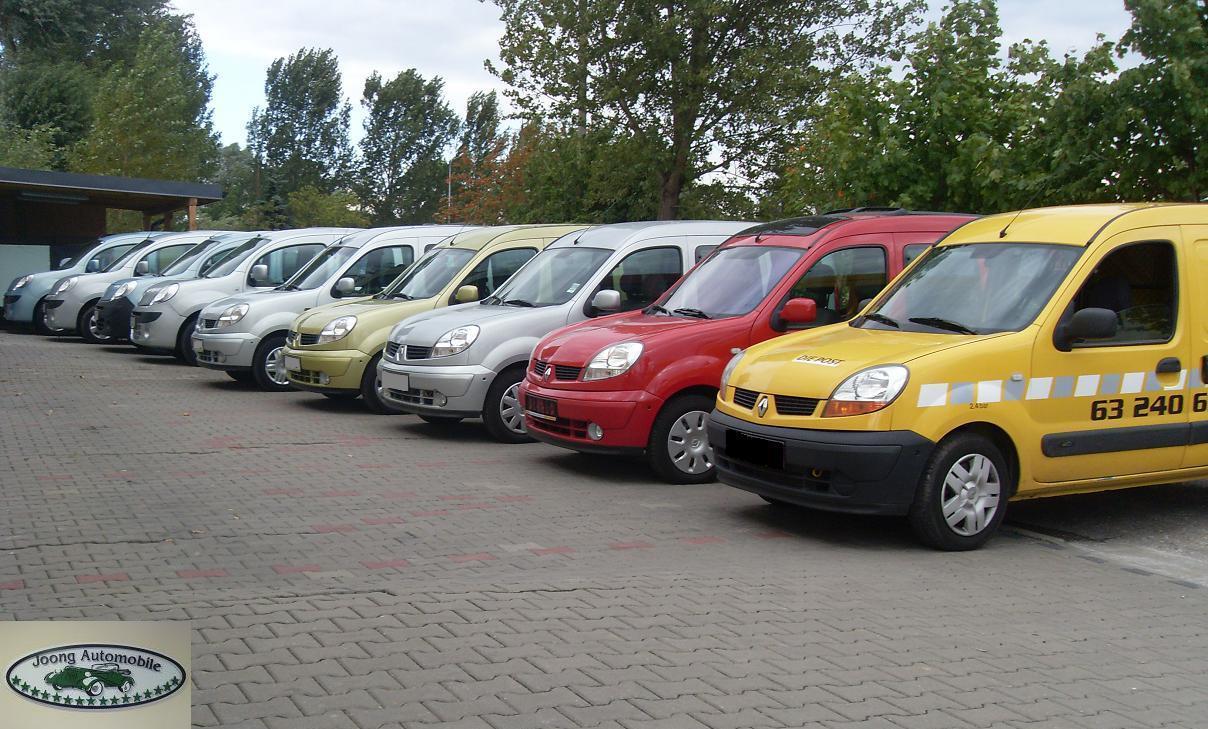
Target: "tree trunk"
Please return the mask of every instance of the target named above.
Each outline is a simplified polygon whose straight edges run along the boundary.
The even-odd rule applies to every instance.
[[[658,216],[658,220],[674,220],[679,218],[680,197],[683,185],[683,170],[674,170],[662,175],[661,195]]]

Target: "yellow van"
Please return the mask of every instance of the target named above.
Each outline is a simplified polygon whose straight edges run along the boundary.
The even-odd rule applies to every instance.
[[[1208,476],[1208,204],[1115,204],[1038,209],[977,219],[962,226],[914,262],[851,322],[776,338],[735,355],[725,371],[708,431],[721,481],[769,500],[837,511],[906,515],[921,541],[944,550],[974,549],[984,543],[1002,522],[1008,500],[1175,482]]]
[[[445,306],[476,301],[488,295],[545,246],[562,235],[585,228],[581,225],[514,225],[476,229],[458,234],[434,247],[380,293],[372,297],[339,301],[305,311],[294,320],[288,333],[283,358],[287,376],[291,385],[337,399],[361,398],[373,413],[394,413],[381,399],[377,366],[393,326],[415,314]]]

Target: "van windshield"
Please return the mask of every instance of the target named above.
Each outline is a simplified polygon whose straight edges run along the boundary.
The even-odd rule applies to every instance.
[[[325,249],[303,267],[292,277],[277,288],[288,291],[314,289],[324,284],[329,278],[340,270],[343,266],[359,249],[355,248],[335,245]]]
[[[135,244],[129,248],[119,257],[115,259],[103,269],[104,273],[118,270],[129,260],[135,256],[138,252],[152,244],[156,240],[152,238],[148,238]]]
[[[547,250],[534,257],[492,296],[482,302],[486,304],[501,304],[536,307],[558,305],[570,300],[586,283],[612,253],[610,249],[570,247]]]
[[[852,322],[851,326],[872,329],[896,329],[915,332],[970,334],[984,334],[1021,330],[1032,322],[1082,254],[1083,248],[1068,245],[1001,243],[976,243],[934,248],[906,275],[896,282],[876,307]]]
[[[675,316],[690,316],[700,318],[723,318],[745,314],[755,308],[795,265],[805,253],[805,249],[755,246],[738,246],[720,249],[689,273],[680,283],[658,306],[662,312]]]
[[[240,263],[268,238],[260,236],[253,236],[245,242],[231,250],[205,274],[204,278],[218,278],[226,275],[236,270]]]
[[[166,276],[172,276],[185,273],[189,268],[205,251],[213,246],[217,241],[213,239],[207,239],[189,249],[159,275]]]
[[[430,298],[439,293],[465,266],[474,257],[475,251],[469,249],[448,247],[434,249],[422,258],[403,275],[379,294],[376,298],[409,300]]]

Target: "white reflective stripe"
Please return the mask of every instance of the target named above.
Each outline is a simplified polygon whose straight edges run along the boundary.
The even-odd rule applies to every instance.
[[[1048,399],[1051,392],[1053,381],[1053,377],[1040,377],[1038,378],[1031,378],[1029,381],[1025,399],[1029,400]]]
[[[940,383],[936,384],[925,384],[920,387],[918,399],[918,407],[931,407],[946,405],[949,385],[947,383]]]
[[[1166,390],[1181,390],[1186,388],[1188,371],[1186,370],[1181,370],[1178,383],[1164,388]]]
[[[1093,396],[1097,393],[1100,381],[1100,375],[1094,374],[1090,375],[1081,375],[1077,377],[1074,393],[1074,397],[1080,397]]]
[[[1001,402],[1002,398],[1002,380],[987,380],[977,382],[977,402],[982,403],[994,403]]]
[[[1146,377],[1146,373],[1142,372],[1131,372],[1124,374],[1120,391],[1121,394],[1133,394],[1141,392],[1144,386]]]

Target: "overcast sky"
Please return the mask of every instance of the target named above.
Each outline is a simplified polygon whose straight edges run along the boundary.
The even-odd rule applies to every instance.
[[[245,141],[245,129],[252,107],[262,103],[265,70],[271,61],[305,47],[333,48],[340,60],[346,94],[353,105],[353,138],[359,139],[362,116],[358,104],[365,77],[377,69],[386,79],[411,66],[427,77],[438,75],[445,79],[447,96],[459,113],[464,113],[465,99],[475,90],[500,89],[499,82],[484,69],[483,60],[497,58],[497,45],[502,29],[495,6],[475,0],[233,0],[173,0],[178,11],[193,14],[208,57],[211,73],[216,74],[213,102],[215,124],[225,143]],[[1025,39],[1047,40],[1056,53],[1086,50],[1099,32],[1117,40],[1130,22],[1121,0],[998,0],[1006,43]],[[943,1],[931,0],[929,16],[938,17]]]

